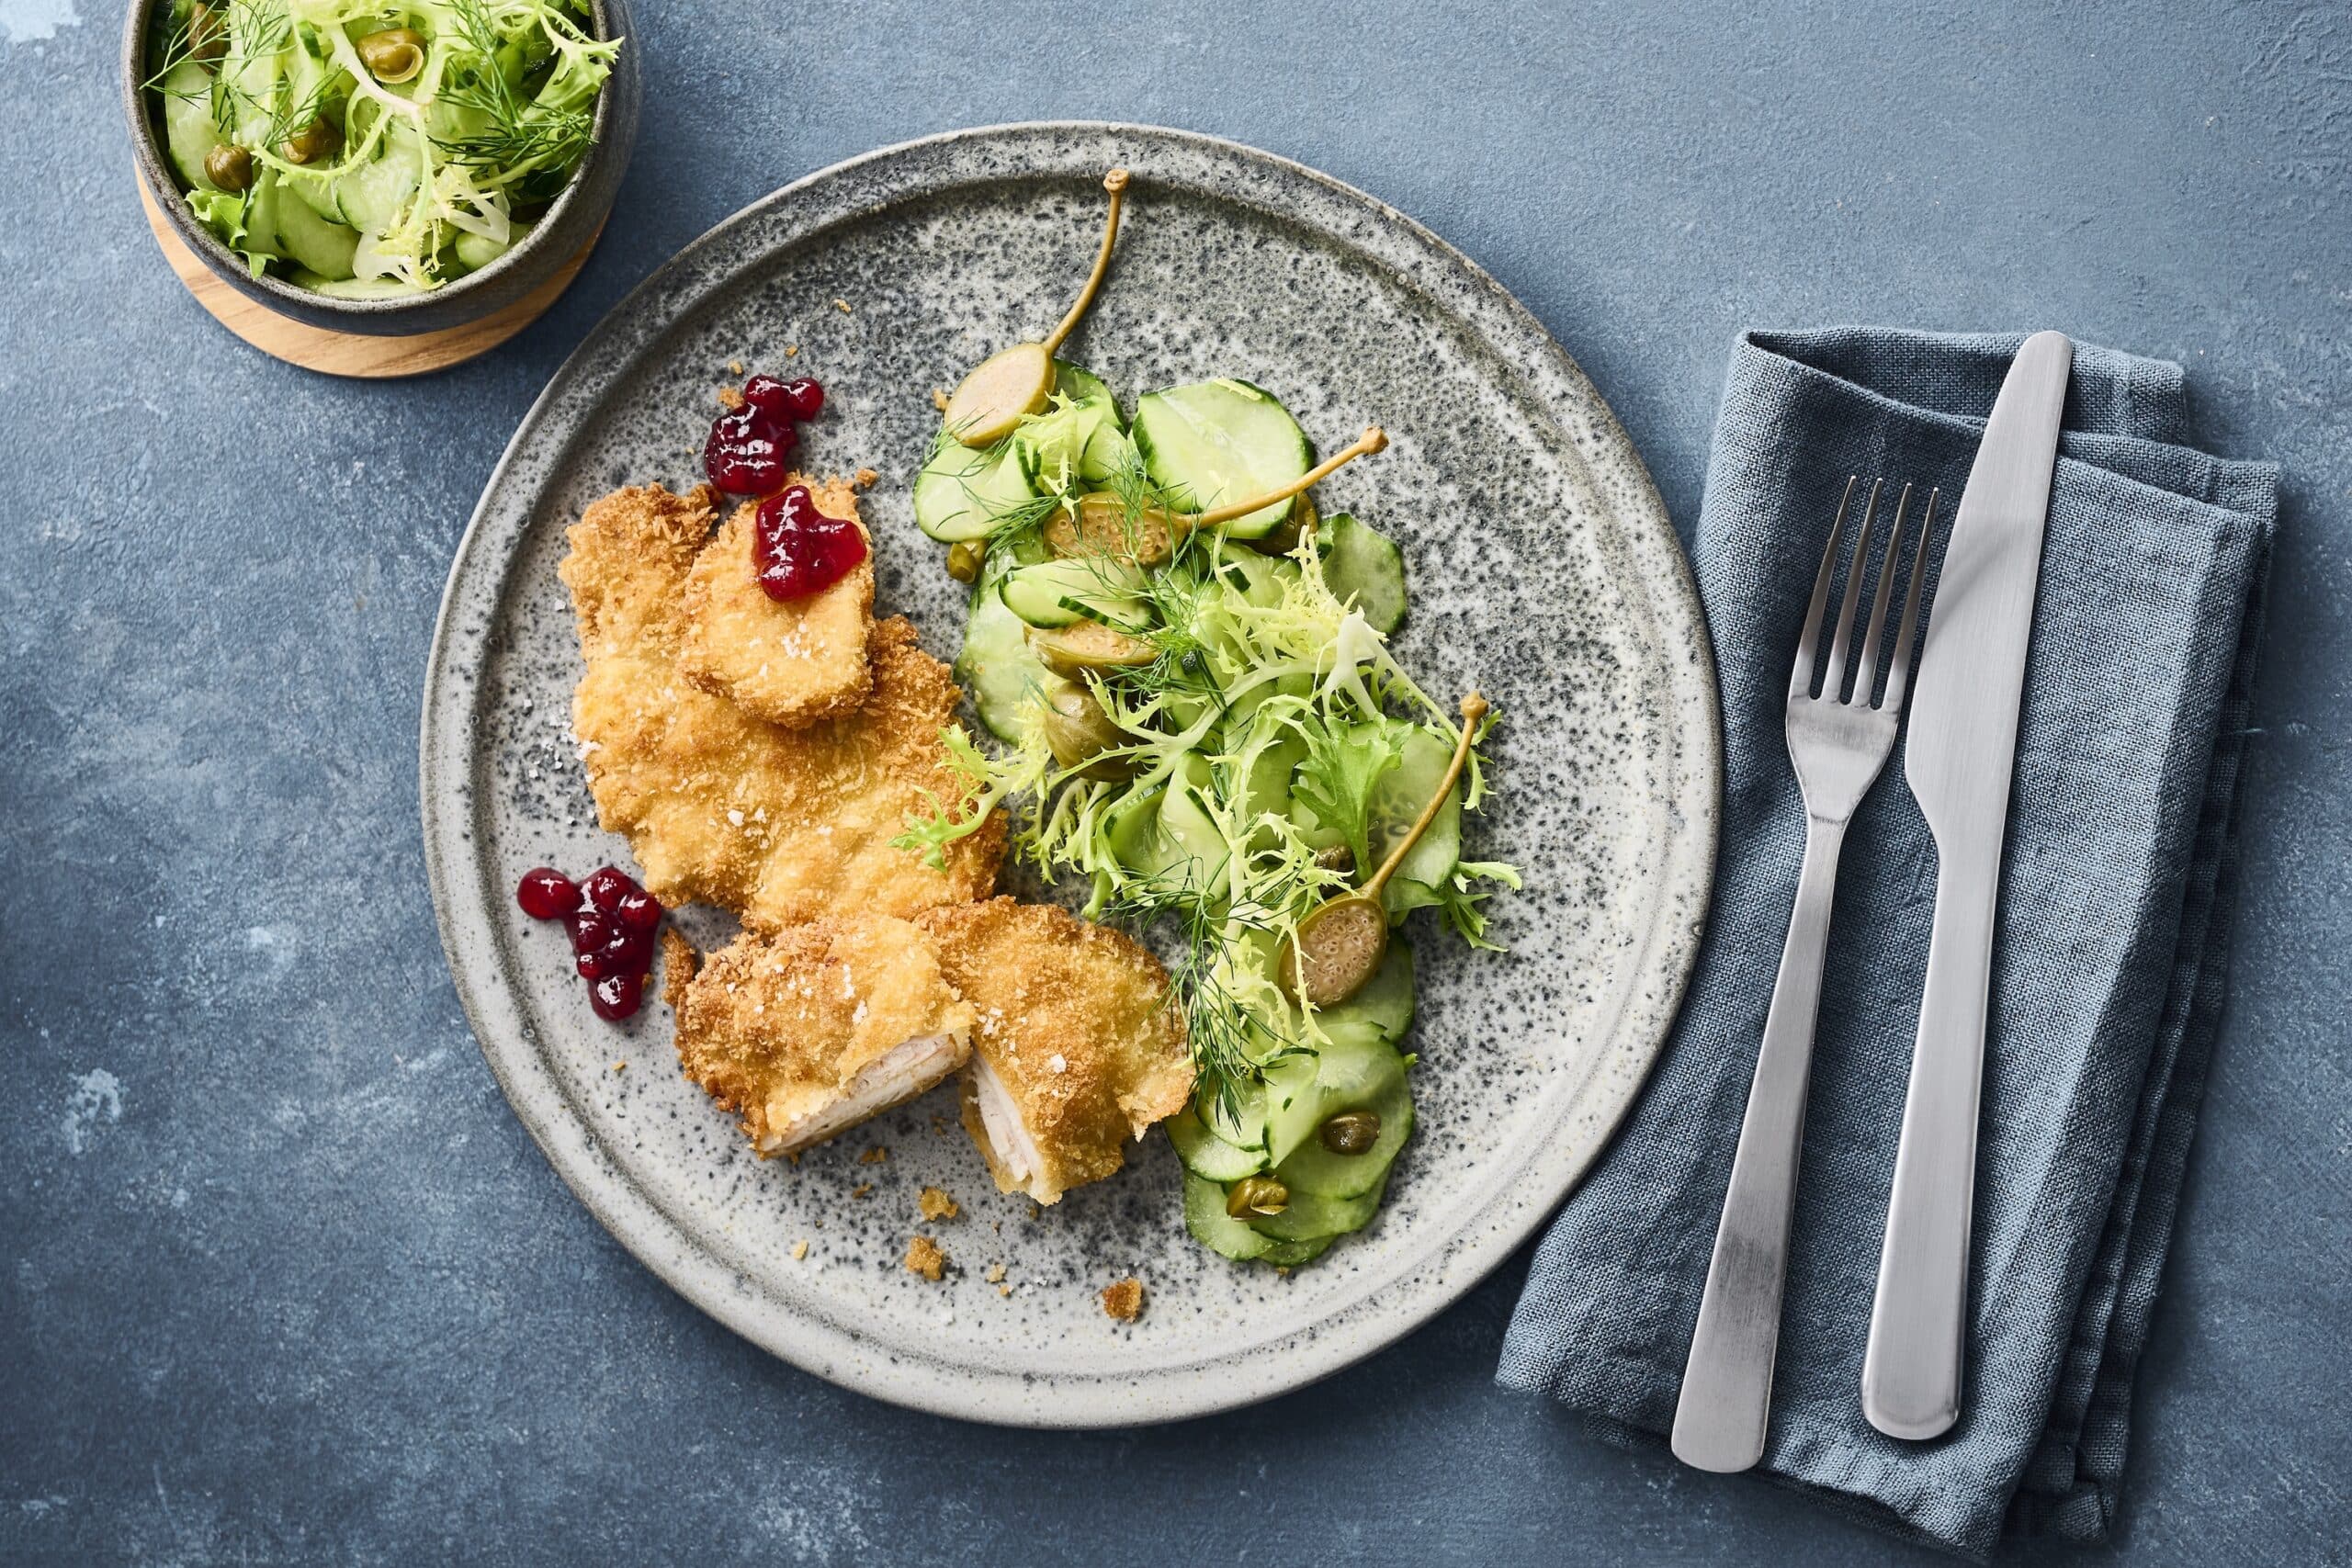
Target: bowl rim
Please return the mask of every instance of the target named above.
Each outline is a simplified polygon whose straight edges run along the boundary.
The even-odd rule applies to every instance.
[[[508,275],[534,265],[561,219],[576,204],[593,169],[612,153],[607,141],[615,100],[610,79],[599,90],[592,128],[592,143],[561,192],[528,237],[486,265],[440,288],[410,296],[375,299],[346,299],[305,288],[270,274],[254,275],[243,258],[192,216],[168,163],[148,100],[144,64],[152,16],[161,0],[133,0],[126,8],[122,51],[123,99],[133,143],[134,159],[149,193],[183,241],[198,253],[214,273],[233,278],[237,286],[310,310],[379,320],[443,310],[448,301],[484,292]],[[613,37],[614,11],[623,9],[609,0],[584,0],[600,39]]]

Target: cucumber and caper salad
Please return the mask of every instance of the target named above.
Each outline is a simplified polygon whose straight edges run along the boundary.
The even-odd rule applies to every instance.
[[[1475,692],[1453,713],[1421,691],[1385,647],[1408,610],[1404,561],[1394,542],[1351,514],[1319,515],[1309,488],[1340,466],[1385,446],[1377,427],[1319,464],[1307,434],[1272,391],[1229,378],[1147,392],[1127,414],[1103,380],[1058,354],[1106,274],[1127,176],[1115,170],[1102,248],[1080,301],[1047,339],[991,355],[944,402],[943,426],[913,485],[917,525],[949,547],[949,571],[974,586],[957,672],[1001,750],[947,734],[967,795],[910,824],[902,842],[934,857],[1002,803],[1016,815],[1015,852],[1048,878],[1075,874],[1090,884],[1089,915],[1172,934],[1171,993],[1183,1009],[1198,1077],[1193,1102],[1167,1124],[1186,1172],[1185,1221],[1195,1238],[1226,1257],[1296,1267],[1373,1221],[1415,1122],[1406,1040],[1415,1014],[1413,951],[1392,929],[1423,907],[1473,947],[1491,947],[1482,902],[1520,879],[1510,865],[1464,859],[1461,824],[1487,793],[1477,747],[1494,716]]]
[[[594,39],[584,0],[173,0],[158,6],[149,58],[164,149],[192,212],[253,269],[334,298],[390,298],[425,292],[489,265],[522,241],[571,176],[592,142],[594,105],[622,41]]]

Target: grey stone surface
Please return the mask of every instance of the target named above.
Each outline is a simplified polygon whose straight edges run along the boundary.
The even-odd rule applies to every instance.
[[[749,198],[865,147],[956,125],[1059,116],[1189,125],[1297,156],[1405,209],[1484,262],[1547,322],[1616,406],[1686,529],[1735,328],[1864,320],[1946,328],[2043,326],[2188,364],[2206,445],[2284,464],[2287,497],[2252,775],[2235,984],[2141,1406],[2133,1489],[2111,1551],[2009,1554],[2155,1562],[2345,1562],[2352,1548],[2343,1457],[2352,1442],[2352,1092],[2342,1047],[2352,932],[2352,16],[2340,6],[1717,7],[998,6],[987,14],[900,4],[644,7],[648,107],[637,162],[604,244],[560,307],[498,356],[421,384],[334,384],[265,360],[221,335],[162,266],[145,232],[114,108],[112,11],[78,0],[0,0],[0,150],[12,220],[0,232],[0,468],[9,484],[0,569],[0,777],[8,884],[0,1008],[0,1559],[156,1562],[1077,1559],[1874,1562],[1909,1555],[1791,1496],[1594,1446],[1548,1407],[1490,1383],[1516,1265],[1413,1338],[1353,1371],[1250,1414],[1104,1438],[1000,1432],[887,1410],[791,1371],[705,1319],[628,1259],[567,1194],[497,1095],[445,978],[422,874],[413,794],[418,682],[447,559],[505,435],[572,341],[659,259]]]

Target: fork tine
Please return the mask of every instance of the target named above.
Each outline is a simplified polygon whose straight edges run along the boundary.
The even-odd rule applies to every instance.
[[[1872,530],[1876,505],[1883,482],[1875,479],[1867,501],[1865,513],[1855,536],[1839,617],[1824,680],[1822,700],[1838,702],[1847,671],[1847,656],[1858,603],[1862,571]]]
[[[1849,475],[1825,551],[1801,632],[1789,693],[1792,699],[1809,695],[1818,649],[1818,643],[1843,525],[1860,475]]]
[[[1891,598],[1892,586],[1904,536],[1905,514],[1912,486],[1906,482],[1900,491],[1873,597],[1872,607],[1856,664],[1853,704],[1870,707],[1877,679],[1880,647]]]
[[[1902,714],[1921,599],[1925,557],[1930,544],[1939,489],[1932,489],[1925,509],[1915,549],[1902,622],[1893,647],[1887,689],[1882,706],[1889,712]]]

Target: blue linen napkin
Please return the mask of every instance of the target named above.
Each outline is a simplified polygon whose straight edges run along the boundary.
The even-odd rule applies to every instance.
[[[2184,372],[2176,365],[2078,345],[2052,498],[2029,665],[1995,953],[1973,1250],[1964,1412],[1951,1434],[1923,1445],[1883,1438],[1862,1416],[1858,1387],[1928,946],[1937,857],[1895,757],[1853,823],[1836,894],[1764,1473],[1898,1533],[1981,1558],[2004,1531],[2101,1539],[2115,1516],[2136,1361],[2144,1346],[2226,980],[2235,797],[2276,503],[2276,469],[2188,448]],[[1853,329],[1741,336],[1720,411],[1694,557],[1720,674],[1725,743],[1724,828],[1712,917],[1685,1006],[1653,1078],[1613,1145],[1542,1242],[1504,1347],[1500,1382],[1550,1393],[1619,1441],[1663,1441],[1672,1416],[1799,871],[1804,818],[1782,738],[1783,699],[1804,603],[1848,473],[1941,486],[1949,520],[2019,334],[1956,336]]]

